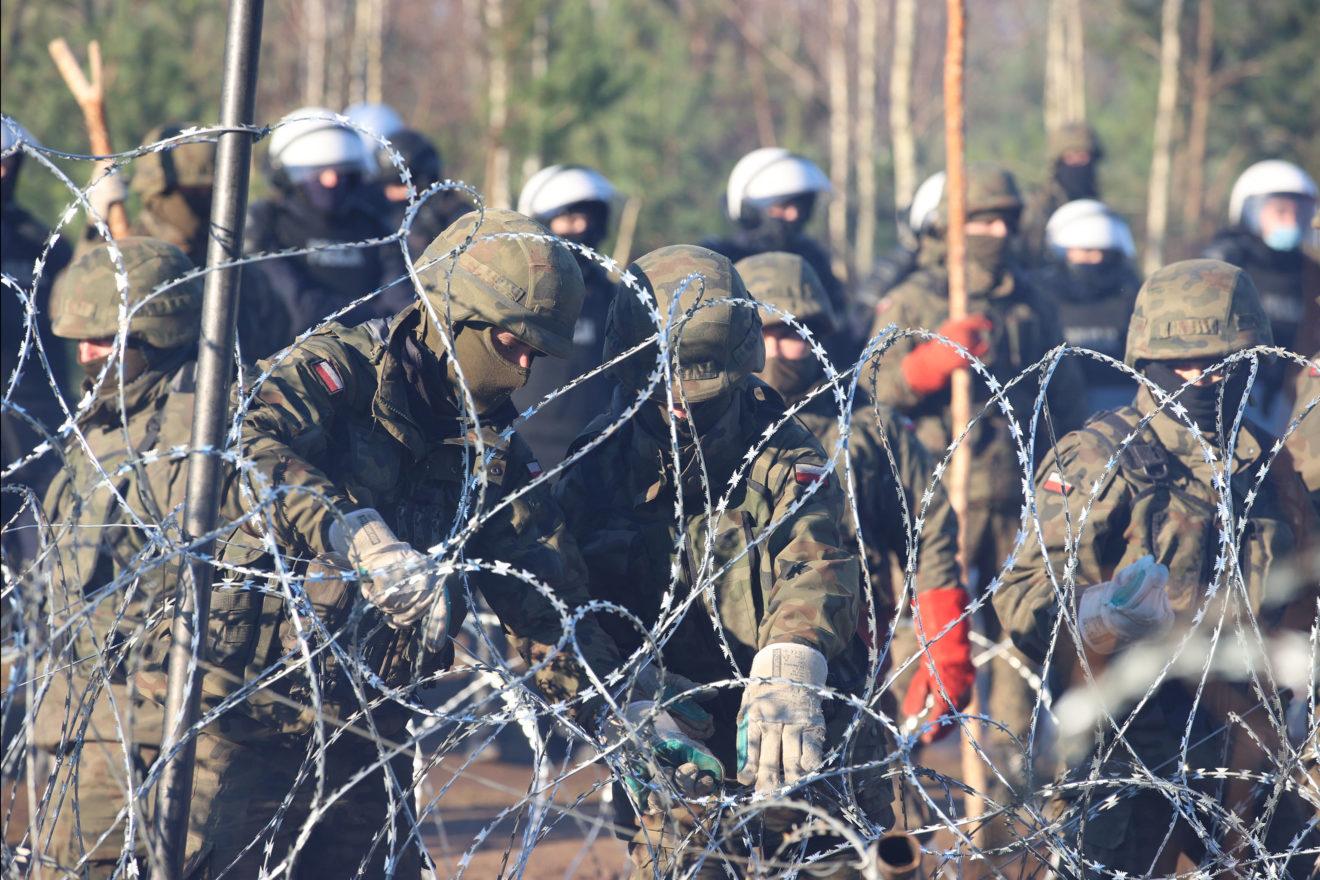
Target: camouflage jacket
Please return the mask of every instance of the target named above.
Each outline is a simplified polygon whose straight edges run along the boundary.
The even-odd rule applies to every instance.
[[[865,667],[851,668],[859,611],[859,568],[840,534],[844,499],[834,474],[797,510],[789,512],[819,477],[826,460],[818,443],[800,422],[789,420],[765,439],[764,432],[783,418],[783,400],[758,380],[748,380],[716,428],[708,432],[702,446],[716,502],[708,506],[698,479],[683,479],[684,510],[680,536],[675,516],[676,489],[669,441],[660,441],[632,418],[569,469],[554,490],[586,560],[591,597],[622,605],[653,629],[665,612],[661,603],[677,579],[670,607],[682,604],[694,588],[703,590],[675,627],[667,624],[662,652],[666,667],[698,682],[716,682],[735,675],[722,649],[726,643],[738,671],[746,675],[756,650],[774,642],[794,642],[814,647],[830,659],[832,685],[856,688]],[[641,634],[623,618],[612,614],[602,620],[622,651],[631,652],[642,644]],[[729,477],[754,447],[758,449],[715,523],[707,512],[726,491]],[[717,720],[731,725],[741,694],[725,690],[712,710]],[[596,420],[572,448],[579,449],[618,420],[613,413]],[[622,412],[623,397],[616,393],[612,413]]]
[[[858,523],[865,546],[864,559],[881,603],[876,612],[882,631],[897,602],[897,585],[892,583],[891,564],[896,563],[900,570],[909,570],[908,543],[910,525],[920,517],[922,499],[929,488],[933,492],[928,510],[921,523],[914,581],[915,592],[957,585],[961,579],[958,562],[958,523],[942,484],[932,488],[934,463],[930,454],[915,437],[911,421],[875,403],[858,403],[853,409],[848,444],[857,508],[856,521],[850,511],[844,517],[845,548],[855,548]],[[828,456],[832,455],[840,433],[839,413],[832,393],[818,396],[796,413],[798,418],[812,431]]]
[[[1045,561],[1061,579],[1083,506],[1095,496],[1076,553],[1076,581],[1080,588],[1110,579],[1120,569],[1148,553],[1170,569],[1169,597],[1177,619],[1184,625],[1206,600],[1221,551],[1221,529],[1211,468],[1187,427],[1164,414],[1157,415],[1122,453],[1122,441],[1155,406],[1149,391],[1142,389],[1134,405],[1098,415],[1082,429],[1065,436],[1040,466],[1036,479],[1038,511],[1044,544],[1029,541],[1023,557],[993,599],[997,613],[1016,643],[1029,657],[1040,661],[1047,652],[1057,613],[1057,596],[1050,582]],[[1272,567],[1315,539],[1317,523],[1288,455],[1277,460],[1252,498],[1257,476],[1276,440],[1254,424],[1244,422],[1233,451],[1231,486],[1234,518],[1242,529],[1235,556],[1253,613],[1262,610]],[[1074,653],[1072,644],[1061,645],[1055,659]],[[1106,464],[1117,455],[1117,465],[1106,472]],[[1220,578],[1238,575],[1228,570]]]
[[[331,508],[344,513],[373,506],[400,538],[422,552],[441,543],[469,521],[477,498],[475,444],[452,401],[441,363],[414,340],[422,314],[413,306],[389,322],[377,319],[355,329],[333,324],[296,346],[279,364],[262,363],[272,371],[243,420],[243,449],[259,474],[282,492],[267,498],[260,515],[294,568],[327,554]],[[581,560],[547,487],[536,487],[490,515],[464,545],[463,555],[527,570],[550,585],[571,610],[585,601]],[[291,649],[283,600],[251,590],[218,590],[214,593],[212,618],[215,658],[235,676],[249,679]],[[550,601],[520,579],[484,572],[469,579],[532,660],[540,660],[561,636],[561,617]],[[512,406],[483,424],[488,485],[479,511],[489,511],[540,474],[540,467],[517,435],[505,442],[492,427],[513,419]],[[552,698],[571,697],[588,685],[571,648],[538,675],[537,683]],[[419,652],[414,632],[403,632],[377,660],[387,681],[406,682]],[[606,672],[619,664],[616,651],[590,616],[577,625],[576,633],[585,661]],[[360,601],[357,588],[333,587],[317,609],[332,631]],[[451,632],[456,632],[466,613],[462,584],[453,582]],[[248,522],[234,538],[253,546],[254,523]],[[460,512],[465,482],[472,486],[466,512]],[[257,481],[250,481],[253,499],[263,497]],[[228,497],[232,506],[240,492],[231,487]],[[447,657],[427,659],[443,665]]]
[[[193,419],[195,360],[184,354],[126,383],[122,397],[127,420],[122,419],[117,381],[109,375],[99,398],[79,424],[87,447],[74,438],[65,445],[62,469],[47,493],[44,509],[51,525],[53,548],[47,567],[51,577],[47,601],[57,619],[69,620],[69,649],[75,658],[103,658],[104,668],[90,661],[67,679],[56,675],[39,711],[43,745],[51,748],[63,727],[64,693],[81,699],[92,671],[107,672],[123,712],[126,674],[157,662],[161,643],[135,638],[164,619],[161,610],[181,576],[182,555],[178,552],[187,467],[185,457],[170,454],[170,448],[188,446]],[[107,699],[96,699],[88,738],[117,739]],[[87,608],[85,599],[122,578],[112,591]],[[142,718],[136,723],[138,739],[159,740],[158,728],[145,733]]]
[[[1310,494],[1313,506],[1320,512],[1320,405],[1310,411],[1288,438],[1287,445],[1298,471]],[[1299,371],[1294,384],[1295,405],[1292,414],[1293,419],[1299,418],[1311,401],[1320,395],[1320,356],[1313,355],[1310,367]]]
[[[990,350],[981,358],[995,378],[1004,385],[1063,341],[1055,305],[1015,273],[1007,273],[991,291],[969,292],[968,314],[985,314],[991,321]],[[933,454],[942,455],[951,440],[948,389],[923,397],[914,392],[900,369],[904,357],[925,340],[915,337],[900,338],[879,359],[877,375],[872,388],[869,363],[864,380],[875,399],[914,420],[918,438]],[[968,436],[974,462],[968,489],[968,503],[1016,506],[1021,496],[1021,471],[1007,418],[993,401]],[[909,276],[879,303],[873,336],[893,322],[901,330],[917,327],[935,331],[948,316],[947,274],[943,266],[927,264]],[[1084,418],[1085,395],[1075,357],[1061,361],[1050,380],[1048,400],[1055,430],[1060,434],[1079,426]],[[1014,385],[1006,395],[1020,426],[1026,433],[1040,385],[1038,373]],[[992,397],[983,378],[973,373],[974,418]]]

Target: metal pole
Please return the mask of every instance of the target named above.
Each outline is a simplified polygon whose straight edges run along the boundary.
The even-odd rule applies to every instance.
[[[226,429],[241,268],[213,268],[241,255],[253,136],[245,132],[224,132],[219,137],[207,264],[212,269],[206,276],[196,380],[196,394],[186,492],[184,528],[186,538],[209,534],[217,525],[222,461],[214,451],[222,447]],[[177,590],[169,659],[169,676],[162,755],[166,754],[198,718],[200,681],[213,571],[210,562],[214,541],[198,546]],[[225,53],[220,124],[226,127],[247,126],[253,123],[258,61],[264,0],[231,0]],[[193,737],[165,767],[158,788],[153,876],[175,880],[182,874],[187,836],[196,741]]]

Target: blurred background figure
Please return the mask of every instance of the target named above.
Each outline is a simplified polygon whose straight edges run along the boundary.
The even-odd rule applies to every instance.
[[[1063,338],[1068,344],[1097,351],[1121,362],[1125,348],[1127,327],[1141,279],[1133,265],[1135,246],[1128,224],[1105,204],[1095,199],[1081,199],[1064,204],[1047,222],[1048,263],[1043,273],[1042,289],[1055,294]],[[1135,381],[1115,367],[1087,357],[1078,357],[1078,362],[1086,383],[1088,414],[1130,403],[1136,389]]]
[[[33,298],[31,305],[35,322],[33,329],[46,352],[57,383],[66,388],[65,349],[51,334],[47,307],[54,278],[71,261],[71,248],[58,236],[47,251],[51,230],[17,203],[16,192],[25,157],[20,144],[41,144],[15,120],[5,115],[0,126],[3,130],[0,169],[0,255],[4,273]],[[30,339],[22,378],[11,390],[8,385],[19,365],[19,353],[28,334],[27,309],[15,290],[6,285],[0,296],[3,302],[0,325],[0,366],[6,402],[22,409],[52,433],[63,419],[56,395]],[[31,451],[43,437],[24,419],[7,406],[0,417],[3,434],[3,465],[5,469]],[[31,487],[39,498],[58,463],[48,455],[6,477],[6,485],[21,483]],[[35,537],[21,527],[6,530],[5,553],[13,553],[12,561],[27,557],[17,547],[33,537],[30,547],[35,549]],[[23,504],[20,494],[6,491],[0,497],[3,522],[7,525]],[[32,274],[44,252],[46,261],[38,279]]]
[[[1021,246],[1028,264],[1041,263],[1049,258],[1046,230],[1047,223],[1057,210],[1070,201],[1101,198],[1097,167],[1104,157],[1104,149],[1094,129],[1088,123],[1077,121],[1063,125],[1051,138],[1050,163],[1050,178],[1028,200],[1023,216]]]
[[[529,178],[518,197],[518,211],[544,224],[552,233],[576,244],[598,250],[609,233],[616,194],[614,185],[596,170],[584,166],[564,164],[546,167]],[[540,365],[516,398],[520,408],[537,403],[546,395],[600,365],[604,323],[615,292],[610,276],[597,261],[573,250],[586,286],[586,297],[575,328],[573,353],[568,358],[549,360]],[[608,410],[613,383],[602,373],[545,406],[518,429],[547,468],[561,461],[567,448],[594,417]]]
[[[1220,231],[1203,251],[1204,256],[1233,264],[1245,270],[1259,291],[1261,303],[1271,323],[1275,344],[1295,351],[1309,297],[1316,297],[1316,288],[1307,289],[1307,276],[1312,286],[1318,283],[1316,258],[1303,249],[1305,234],[1316,212],[1317,186],[1313,178],[1298,166],[1283,160],[1264,160],[1251,165],[1237,179],[1230,195],[1228,227]],[[1262,373],[1256,383],[1255,397],[1260,410],[1257,416],[1271,430],[1278,431],[1283,427],[1291,402],[1285,378],[1291,371],[1286,363],[1266,361],[1261,364]]]
[[[202,135],[166,149],[143,154],[133,163],[130,189],[140,197],[140,208],[130,227],[134,235],[149,237],[168,242],[183,250],[195,266],[206,266],[215,171],[216,140],[214,135]],[[238,319],[238,333],[243,358],[250,363],[274,353],[292,341],[289,314],[285,305],[269,290],[264,272],[250,268],[243,272]],[[153,144],[180,136],[191,124],[169,123],[151,130],[144,138],[143,144]]]
[[[401,257],[395,245],[349,246],[356,242],[386,236],[391,233],[374,210],[362,186],[369,157],[357,132],[333,120],[331,110],[306,106],[287,115],[269,137],[268,170],[276,195],[250,205],[245,238],[246,254],[310,247],[311,252],[258,262],[249,268],[261,274],[288,311],[295,335],[377,288],[404,275]],[[337,319],[351,325],[373,317],[391,314],[412,300],[410,285],[399,283]]]
[[[823,284],[837,314],[849,314],[843,286],[834,274],[828,249],[804,232],[821,197],[831,192],[829,178],[822,169],[804,157],[780,147],[764,147],[746,154],[736,163],[728,178],[725,205],[726,214],[736,227],[732,235],[707,237],[701,245],[726,256],[733,262],[761,253],[776,251],[797,254],[809,263]],[[852,346],[832,337],[827,343],[832,355],[839,356]],[[850,335],[846,325],[838,336]]]

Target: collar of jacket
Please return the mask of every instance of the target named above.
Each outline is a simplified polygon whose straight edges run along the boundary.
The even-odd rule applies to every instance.
[[[123,385],[123,414],[130,418],[138,412],[168,393],[164,386],[169,384],[182,365],[192,360],[194,354],[192,349],[187,347],[162,355],[160,362],[149,367],[143,373]],[[122,423],[119,399],[118,368],[115,364],[102,382],[100,393],[93,403],[82,421],[86,424],[116,425]],[[82,388],[85,394],[92,387],[92,379],[84,379]]]
[[[1167,408],[1152,419],[1149,426],[1169,454],[1178,458],[1186,464],[1195,472],[1204,476],[1209,489],[1209,474],[1202,447],[1193,437],[1187,424],[1172,416]],[[1266,445],[1261,442],[1263,438],[1262,429],[1252,423],[1250,419],[1244,416],[1234,446],[1234,473],[1239,472],[1259,459]],[[1155,411],[1157,405],[1152,394],[1147,387],[1141,384],[1134,405],[1142,415]],[[1218,439],[1203,434],[1218,458],[1223,458]],[[1237,416],[1235,411],[1224,415],[1229,419]]]

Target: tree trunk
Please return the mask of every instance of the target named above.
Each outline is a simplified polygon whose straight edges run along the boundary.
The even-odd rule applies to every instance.
[[[383,103],[383,49],[386,37],[385,32],[386,0],[369,0],[371,12],[370,20],[371,30],[371,38],[367,48],[367,59],[365,77],[365,97],[368,102]]]
[[[879,27],[878,4],[864,0],[859,5],[857,37],[857,124],[854,157],[857,186],[857,202],[855,240],[853,261],[860,276],[865,277],[873,266],[877,210],[877,195],[875,141],[877,90],[877,47]]]
[[[847,69],[848,0],[829,0],[829,37],[827,62],[829,106],[829,173],[833,192],[829,201],[828,228],[835,274],[845,282],[849,276],[847,219],[848,215],[849,153],[850,120]]]
[[[484,188],[488,207],[505,208],[510,205],[510,186],[509,182],[510,156],[505,137],[508,113],[508,60],[504,45],[505,33],[504,0],[486,0],[484,7],[485,40],[488,57],[488,146]]]
[[[303,7],[305,23],[305,62],[303,100],[303,105],[321,105],[325,102],[326,82],[326,66],[328,34],[327,29],[327,0],[305,0]]]
[[[1084,29],[1081,0],[1066,0],[1066,56],[1068,72],[1067,110],[1069,119],[1074,121],[1083,120],[1087,118],[1085,79],[1085,52]]]
[[[1209,114],[1212,97],[1212,66],[1214,43],[1214,0],[1200,0],[1198,7],[1197,53],[1192,80],[1192,95],[1188,133],[1186,186],[1182,209],[1184,230],[1189,235],[1199,239],[1205,233],[1201,227],[1205,196],[1205,165]]]
[[[368,42],[371,38],[371,0],[353,0],[354,10],[354,25],[350,43],[349,64],[349,79],[347,93],[348,104],[365,101]]]
[[[1049,0],[1046,12],[1045,68],[1043,106],[1045,131],[1051,143],[1065,121],[1062,96],[1066,73],[1064,16],[1061,7],[1063,0]]]
[[[911,100],[916,22],[916,0],[895,0],[894,23],[894,46],[891,60],[889,121],[891,132],[895,187],[894,200],[896,208],[903,209],[909,205],[917,185],[916,151],[912,120],[912,104]]]
[[[1182,10],[1182,0],[1163,0],[1161,33],[1160,72],[1154,133],[1153,153],[1148,191],[1146,243],[1142,269],[1148,276],[1163,265],[1167,231],[1172,145],[1178,98],[1178,79],[1181,50],[1179,27]]]

